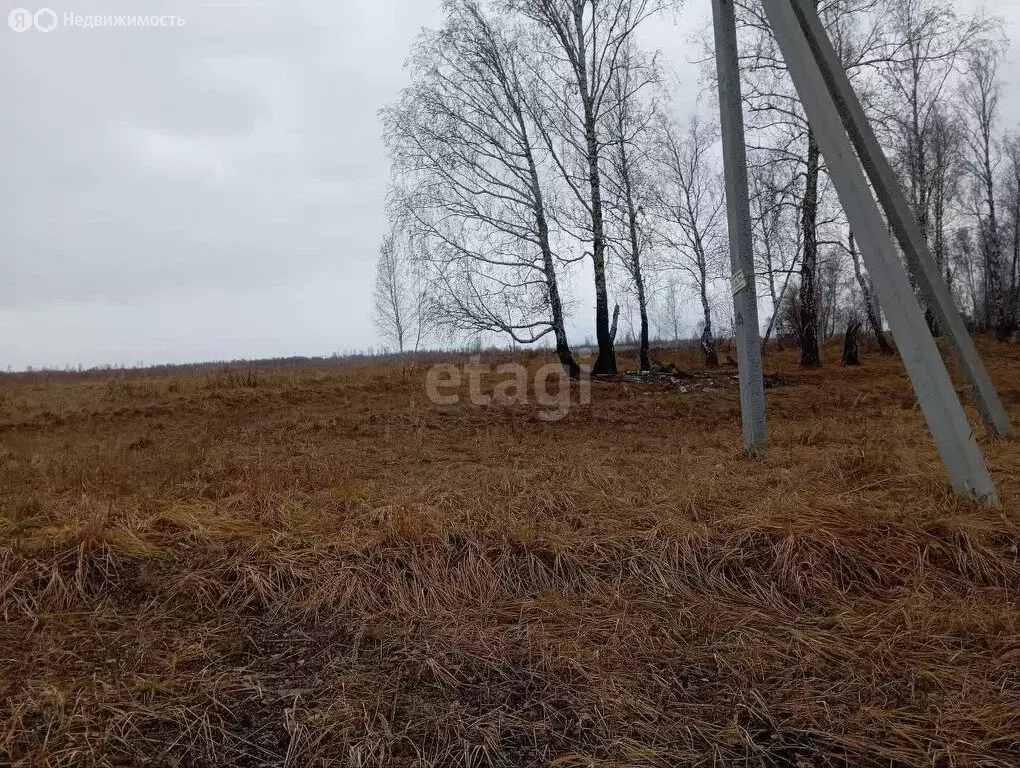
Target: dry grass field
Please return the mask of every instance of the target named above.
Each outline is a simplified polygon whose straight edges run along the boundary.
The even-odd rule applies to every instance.
[[[989,439],[969,410],[1004,502],[997,510],[953,497],[899,361],[866,353],[862,369],[842,370],[832,347],[823,371],[800,372],[792,352],[769,354],[765,367],[784,381],[768,393],[771,448],[755,459],[742,453],[736,389],[727,370],[709,392],[665,382],[595,382],[591,401],[554,423],[540,419],[538,406],[435,406],[424,397],[424,369],[405,374],[395,365],[0,376],[0,764],[27,766],[989,766],[1020,766],[1020,444]],[[1020,347],[980,346],[1015,423],[1020,424]],[[656,355],[694,369],[696,360],[679,352]]]

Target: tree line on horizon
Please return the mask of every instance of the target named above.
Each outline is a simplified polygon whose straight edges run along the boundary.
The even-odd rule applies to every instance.
[[[643,371],[651,366],[649,347],[653,332],[679,339],[689,298],[698,306],[698,333],[706,365],[718,365],[719,318],[730,317],[728,240],[717,114],[714,103],[679,117],[669,94],[678,87],[658,52],[641,47],[640,27],[667,20],[679,7],[677,0],[445,0],[441,26],[422,31],[407,60],[412,82],[381,115],[391,162],[387,233],[380,248],[373,298],[375,321],[383,340],[401,353],[438,339],[498,334],[521,346],[551,340],[562,366],[575,376],[580,370],[567,337],[567,320],[575,310],[569,276],[590,273],[595,295],[596,375],[617,373],[616,344],[622,312]],[[1006,340],[1016,333],[1020,316],[1020,129],[1004,130],[1000,113],[1001,71],[1007,45],[998,18],[957,12],[949,0],[823,0],[818,11],[903,186],[945,280],[972,329]],[[819,366],[822,341],[866,324],[884,353],[892,350],[875,292],[760,4],[750,0],[737,4],[757,279],[760,299],[772,308],[763,338],[790,339],[799,346],[803,367]],[[706,42],[702,85],[683,85],[714,90],[714,62]],[[939,333],[933,313],[927,312],[931,331]]]

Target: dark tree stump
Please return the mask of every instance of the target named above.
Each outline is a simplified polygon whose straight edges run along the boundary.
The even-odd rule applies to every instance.
[[[844,367],[861,365],[859,357],[859,351],[858,336],[863,325],[860,321],[854,320],[847,327],[844,343],[843,356],[841,365]]]

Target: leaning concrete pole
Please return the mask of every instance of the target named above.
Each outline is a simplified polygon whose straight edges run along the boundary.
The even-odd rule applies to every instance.
[[[754,269],[746,153],[735,17],[733,0],[713,0],[713,8],[719,88],[732,278],[743,432],[746,447],[751,450],[764,446],[766,441],[764,386],[761,343]]]
[[[948,335],[959,370],[968,383],[974,400],[987,427],[999,436],[1013,436],[1014,430],[956,306],[912,210],[821,22],[812,0],[793,0],[792,5],[811,51],[839,111],[844,128],[848,132],[903,251],[908,265],[939,325]]]
[[[933,437],[955,490],[972,498],[998,504],[997,493],[945,366],[940,356],[910,283],[838,112],[789,0],[762,0],[768,19],[829,169],[829,173],[860,246],[869,272],[873,277],[901,355]]]

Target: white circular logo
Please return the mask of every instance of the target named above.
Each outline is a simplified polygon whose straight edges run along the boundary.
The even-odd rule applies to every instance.
[[[34,14],[34,26],[42,32],[50,32],[58,25],[58,19],[56,14],[52,9],[46,8],[42,8]]]
[[[15,8],[9,14],[8,19],[8,23],[11,29],[16,32],[25,32],[32,28],[33,24],[32,12],[22,8]]]

